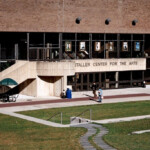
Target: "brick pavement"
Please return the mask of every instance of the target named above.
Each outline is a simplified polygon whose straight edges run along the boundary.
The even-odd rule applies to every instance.
[[[95,101],[95,99],[93,97],[89,96],[85,97],[78,98],[68,99],[63,99],[47,100],[34,101],[18,102],[2,103],[0,104],[0,108],[7,107],[21,106],[36,105],[47,104],[62,103],[78,102],[81,101],[91,101],[91,100]],[[106,96],[103,98],[109,100],[116,99],[128,98],[141,97],[150,97],[150,94],[146,93],[140,93],[138,94],[130,94],[118,95],[114,95]]]

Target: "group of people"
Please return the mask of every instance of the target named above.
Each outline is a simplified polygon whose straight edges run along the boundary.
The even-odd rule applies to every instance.
[[[94,95],[94,99],[97,99],[97,95],[96,92],[98,87],[95,82],[90,86],[92,90]],[[102,102],[103,96],[103,92],[101,88],[99,88],[98,91],[98,100],[96,101],[101,102]],[[66,95],[67,91],[63,90],[61,94],[61,98],[66,98]],[[67,90],[68,90],[68,89],[67,88]]]
[[[91,88],[93,92],[95,100],[97,97],[97,96],[96,92],[98,87],[97,86],[95,82],[94,82],[91,87]],[[101,88],[99,88],[98,91],[98,102],[102,102],[103,97],[103,93]]]

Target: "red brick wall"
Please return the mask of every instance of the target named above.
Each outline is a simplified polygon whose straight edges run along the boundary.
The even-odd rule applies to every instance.
[[[95,32],[102,33],[106,32],[107,33],[150,33],[150,0],[0,0],[0,31],[14,31],[47,32],[90,32],[94,33]],[[81,23],[76,25],[75,19],[80,16],[82,18]],[[135,19],[139,20],[136,26],[132,26],[131,22]],[[105,19],[111,18],[111,21],[109,25],[105,25]]]

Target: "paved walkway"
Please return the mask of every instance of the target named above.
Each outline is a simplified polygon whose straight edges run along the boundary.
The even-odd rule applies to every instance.
[[[80,143],[85,150],[96,150],[96,148],[92,146],[88,139],[90,138],[88,137],[92,137],[91,136],[96,134],[97,130],[96,128],[99,128],[100,130],[100,131],[94,138],[94,140],[93,140],[96,145],[104,150],[117,150],[106,143],[104,141],[102,137],[108,133],[108,130],[104,127],[100,125],[92,124],[82,124],[80,125],[76,125],[73,127],[83,127],[87,129],[88,131],[85,135],[80,138]]]
[[[131,121],[145,119],[150,119],[150,115],[143,115],[141,116],[128,117],[118,118],[109,119],[99,120],[92,120],[93,123],[106,124],[111,123],[115,123],[122,122]]]
[[[90,105],[98,104],[111,103],[126,102],[148,100],[150,100],[150,94],[144,93],[141,93],[137,94],[133,94],[123,95],[119,95],[105,96],[105,97],[101,103],[96,102],[96,100],[94,100],[92,96],[90,97],[75,98],[71,99],[58,99],[52,100],[54,99],[46,100],[28,101],[22,101],[24,102],[18,101],[20,102],[14,102],[0,103],[0,109],[6,109],[9,111],[16,111],[14,112],[20,111],[33,110],[42,109],[51,108],[66,107],[73,106]]]
[[[55,127],[70,127],[70,125],[65,125],[56,123],[49,121],[45,121],[47,120],[40,119],[33,117],[20,114],[12,112],[0,110],[0,113],[3,114],[15,117],[27,120],[33,122],[45,125]]]
[[[50,108],[62,107],[77,106],[84,105],[88,105],[99,104],[93,99],[93,95],[92,91],[86,91],[82,92],[72,92],[72,95],[73,99],[61,99],[57,97],[52,97],[38,98],[28,97],[30,96],[21,97],[21,94],[17,100],[17,102],[6,103],[0,102],[0,109],[5,108],[8,110],[15,111],[21,111],[32,110]],[[133,101],[150,100],[150,86],[147,86],[147,88],[133,88],[119,89],[115,89],[103,90],[104,99],[102,103],[111,103],[126,102]]]
[[[143,131],[137,131],[131,133],[133,134],[141,134],[150,132],[150,130],[141,130]]]

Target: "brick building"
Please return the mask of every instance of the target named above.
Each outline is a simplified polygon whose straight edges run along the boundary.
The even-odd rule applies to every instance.
[[[82,91],[91,90],[90,86],[94,81],[100,87],[104,89],[111,88],[120,88],[142,86],[143,81],[150,82],[150,22],[150,0],[74,0],[15,0],[6,0],[0,2],[0,66],[1,71],[0,76],[0,81],[9,77],[18,83],[19,91],[24,94],[35,96],[45,96],[52,95],[59,96],[62,90],[68,87],[72,88],[73,91]]]

